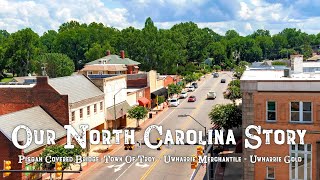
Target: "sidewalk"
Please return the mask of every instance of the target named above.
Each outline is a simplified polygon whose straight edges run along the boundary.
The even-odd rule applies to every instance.
[[[109,146],[107,145],[98,144],[100,145],[95,145],[90,149],[89,156],[98,156],[101,158],[107,154],[111,154],[115,152],[114,150],[118,148],[123,146],[124,145],[119,145],[113,144]],[[79,174],[84,173],[91,169],[95,167],[99,162],[85,162],[81,164],[82,169],[81,173],[70,174],[64,174],[64,180],[71,180],[76,179],[81,175]],[[147,118],[143,120],[139,120],[141,121],[139,123],[142,130],[144,129],[150,124],[161,114],[167,111],[169,107],[165,107],[163,110],[158,112],[156,116],[154,114],[152,118]],[[65,169],[68,170],[79,170],[80,168],[80,164],[72,164],[69,169]],[[136,127],[136,122],[137,121],[133,120],[132,121],[128,123],[127,127]],[[120,140],[123,140],[124,136],[122,133],[120,136]],[[86,152],[85,154],[84,152],[83,156],[87,156]],[[50,179],[48,178],[50,177],[46,178],[44,179]]]

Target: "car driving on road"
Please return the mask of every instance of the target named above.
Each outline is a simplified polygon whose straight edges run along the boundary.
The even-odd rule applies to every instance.
[[[213,77],[216,78],[220,77],[219,76],[219,74],[217,73],[213,73]]]
[[[221,83],[226,83],[226,79],[221,79]]]
[[[196,97],[195,96],[191,96],[188,98],[188,102],[195,102],[196,101]]]
[[[207,94],[207,99],[215,99],[216,97],[216,92],[214,91],[209,91]]]

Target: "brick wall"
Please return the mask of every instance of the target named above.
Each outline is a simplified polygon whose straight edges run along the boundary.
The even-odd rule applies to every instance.
[[[128,87],[133,88],[139,88],[148,86],[147,83],[147,78],[141,78],[143,79],[139,79],[129,80],[128,78],[127,83],[127,87],[130,88]]]
[[[0,135],[0,143],[1,141],[0,150],[0,169],[3,169],[3,161],[6,160],[10,160],[11,162],[11,169],[18,169],[18,170],[23,168],[23,165],[18,163],[17,155],[21,155],[22,154],[22,150],[17,149],[12,143],[12,142],[7,139],[1,132]],[[0,175],[0,180],[4,179],[8,180],[11,179],[15,180],[16,179],[20,179],[22,178],[22,174],[20,173],[11,173],[11,175],[5,178],[3,178],[2,172]]]
[[[28,108],[36,106],[41,106],[46,112],[54,117],[59,122],[63,125],[69,124],[68,95],[61,95],[47,83],[47,77],[37,77],[37,83],[34,87],[30,88],[20,88],[14,87],[9,88],[1,87],[0,90],[1,97],[0,100],[0,115],[14,112]]]
[[[320,134],[311,133],[315,131],[320,131],[320,93],[309,92],[307,93],[303,93],[295,92],[297,93],[283,92],[255,92],[253,98],[254,96],[254,124],[262,126],[263,129],[278,129],[285,130],[290,129],[295,130],[300,129],[307,130],[307,133],[304,139],[306,144],[312,144],[312,179],[316,179],[319,178],[319,175],[317,167],[317,159],[320,158],[317,153],[317,143],[320,139]],[[292,101],[312,102],[312,118],[313,122],[311,124],[299,123],[290,123],[290,102],[294,102]],[[263,179],[266,175],[266,166],[271,166],[275,167],[276,179],[289,179],[289,164],[281,163],[257,163],[255,166],[255,172],[260,172],[255,174],[255,179]],[[286,144],[282,145],[277,145],[273,143],[274,136],[272,134],[270,137],[271,141],[271,145],[263,145],[255,151],[255,154],[259,156],[278,156],[282,157],[290,155],[289,149],[289,145]],[[276,122],[272,123],[266,121],[266,111],[267,101],[276,101]],[[264,143],[264,136],[262,136]],[[298,143],[298,140],[295,142]]]
[[[169,83],[170,84],[176,83],[174,81],[174,78],[171,76],[167,76],[164,80],[164,87],[168,87]]]

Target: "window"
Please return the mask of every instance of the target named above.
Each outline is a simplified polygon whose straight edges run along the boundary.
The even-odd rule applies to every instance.
[[[275,121],[276,119],[276,102],[272,101],[267,101],[267,121]]]
[[[83,109],[80,109],[80,119],[84,118],[83,117]]]
[[[104,110],[103,109],[103,102],[100,102],[100,111]]]
[[[90,116],[90,106],[88,106],[87,109],[87,116]]]
[[[295,161],[297,162],[292,161],[290,164],[290,180],[311,180],[312,178],[312,170],[311,166],[312,162],[312,145],[310,144],[306,144],[302,145],[300,144],[290,145],[290,151],[291,157],[295,157],[296,159],[301,158],[301,162]]]
[[[291,118],[291,122],[311,122],[312,120],[312,103],[310,102],[291,102],[290,107],[290,109],[291,113],[290,112]]]
[[[97,113],[97,104],[94,104],[94,113]]]
[[[75,121],[75,112],[72,112],[71,115],[71,120],[72,122]]]
[[[267,167],[266,172],[266,178],[267,180],[271,180],[275,179],[275,168],[273,167]]]

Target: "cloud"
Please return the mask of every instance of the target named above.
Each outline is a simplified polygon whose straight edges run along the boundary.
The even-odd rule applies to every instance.
[[[100,22],[106,25],[121,29],[131,26],[138,28],[142,28],[147,17],[151,17],[155,24],[159,28],[171,28],[174,24],[191,21],[196,22],[200,28],[208,27],[220,34],[224,34],[228,29],[234,29],[244,36],[258,29],[269,29],[273,34],[277,33],[287,27],[291,28],[300,28],[308,33],[319,33],[320,27],[319,23],[320,18],[320,14],[318,10],[320,6],[319,0],[235,0],[231,1],[225,0],[0,0],[0,29],[5,29],[11,33],[23,28],[30,27],[41,35],[44,32],[51,29],[57,30],[62,23],[72,20],[76,20],[82,23]]]
[[[23,28],[30,27],[41,35],[45,30],[53,29],[57,30],[62,23],[72,20],[76,20],[82,23],[101,22],[108,26],[112,26],[118,28],[124,28],[132,24],[126,19],[128,11],[124,8],[108,8],[102,1],[98,0],[49,0],[29,1],[20,1],[0,0],[0,29],[5,29],[12,33]]]

